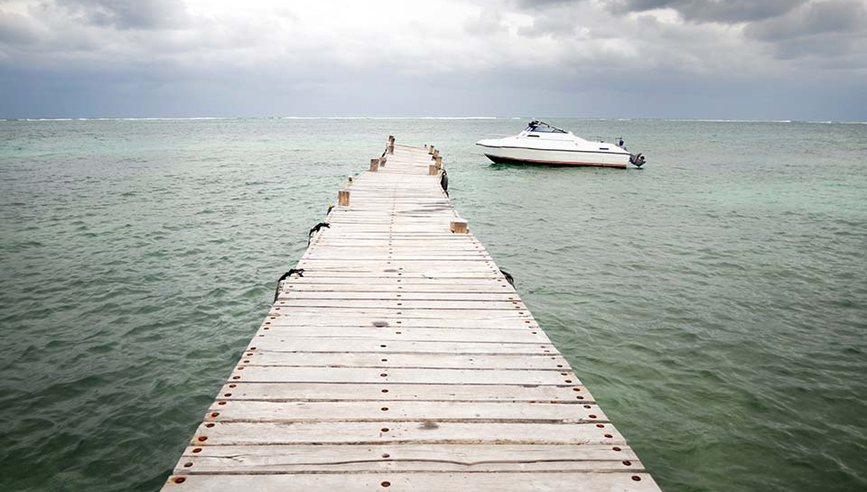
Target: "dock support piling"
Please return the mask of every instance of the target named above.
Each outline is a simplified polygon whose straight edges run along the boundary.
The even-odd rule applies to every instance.
[[[450,229],[452,233],[464,234],[468,233],[468,221],[461,219],[457,219],[450,222]]]
[[[370,165],[369,170],[372,172],[377,172],[380,164],[380,159],[378,158],[372,158],[374,159],[370,159]]]
[[[338,206],[349,206],[350,202],[350,191],[347,189],[343,189],[338,191]]]

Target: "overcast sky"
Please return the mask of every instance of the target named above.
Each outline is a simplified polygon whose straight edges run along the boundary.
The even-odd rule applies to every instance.
[[[0,0],[0,117],[189,116],[547,116],[795,119],[867,121],[867,0],[583,0],[383,1],[275,0]]]

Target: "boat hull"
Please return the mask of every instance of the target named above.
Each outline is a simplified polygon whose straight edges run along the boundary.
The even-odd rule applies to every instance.
[[[530,164],[576,166],[626,168],[630,157],[630,153],[604,152],[594,152],[566,150],[549,150],[509,147],[492,147],[479,144],[483,149],[485,156],[495,163],[502,164]]]

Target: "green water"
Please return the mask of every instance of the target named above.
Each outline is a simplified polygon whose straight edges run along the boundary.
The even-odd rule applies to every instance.
[[[531,168],[491,166],[471,145],[479,138],[518,133],[524,120],[227,119],[209,120],[0,121],[0,424],[0,491],[153,490],[160,486],[266,311],[278,276],[292,266],[305,248],[307,228],[319,221],[348,175],[363,170],[393,133],[400,143],[435,143],[443,152],[454,203],[502,268],[513,274],[524,300],[663,488],[669,491],[858,491],[867,489],[867,194],[867,124],[580,120],[551,120],[584,136],[626,137],[627,146],[650,157],[645,170]]]

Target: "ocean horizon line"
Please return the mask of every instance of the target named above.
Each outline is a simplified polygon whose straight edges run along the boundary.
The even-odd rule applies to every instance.
[[[191,116],[187,117],[62,117],[40,118],[0,118],[1,122],[15,122],[19,121],[36,122],[88,121],[187,121],[210,120],[263,120],[267,119],[278,120],[525,120],[538,118],[525,116],[380,116]],[[637,117],[632,118],[612,117],[552,116],[545,116],[544,119],[570,119],[596,121],[643,121],[703,122],[714,123],[797,123],[820,124],[867,124],[867,121],[843,120],[808,120],[786,119],[761,119],[683,118]]]

